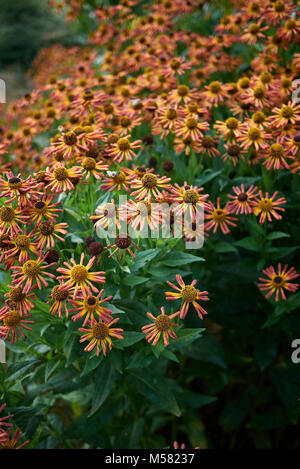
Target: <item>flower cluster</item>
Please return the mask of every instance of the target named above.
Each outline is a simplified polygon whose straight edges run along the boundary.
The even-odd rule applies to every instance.
[[[291,177],[300,171],[300,106],[292,100],[293,82],[300,70],[299,53],[293,53],[290,66],[279,61],[279,54],[300,41],[300,27],[297,4],[265,0],[261,8],[234,1],[236,9],[232,15],[223,17],[213,33],[206,36],[177,27],[176,18],[202,7],[202,0],[193,0],[183,5],[181,1],[148,3],[142,16],[135,13],[139,0],[132,0],[121,4],[96,8],[94,17],[99,26],[89,35],[89,48],[73,49],[73,58],[65,61],[65,49],[59,46],[44,50],[36,60],[35,90],[7,106],[0,142],[0,260],[6,270],[12,273],[0,314],[0,336],[13,342],[31,326],[37,290],[48,295],[50,312],[59,316],[73,314],[73,321],[81,321],[82,341],[88,340],[87,352],[96,346],[97,355],[101,345],[104,355],[112,345],[111,337],[122,339],[122,329],[110,327],[120,318],[113,318],[112,310],[101,305],[113,296],[101,300],[104,290],[99,291],[99,284],[104,285],[107,278],[105,270],[93,271],[95,265],[120,252],[120,264],[125,254],[127,265],[142,247],[132,236],[118,234],[106,247],[96,238],[72,254],[63,245],[73,235],[67,222],[60,221],[73,204],[81,212],[84,206],[75,205],[86,199],[86,213],[79,217],[88,235],[92,235],[92,227],[104,229],[125,221],[136,230],[146,228],[162,231],[167,222],[155,203],[173,207],[169,223],[180,217],[185,238],[202,245],[203,239],[230,236],[233,230],[246,230],[257,221],[265,227],[282,219],[287,208],[286,196],[277,190],[272,193],[268,181],[281,175]],[[166,346],[170,337],[176,338],[171,320],[178,316],[183,320],[192,304],[201,320],[206,312],[199,303],[208,300],[207,292],[195,289],[196,280],[187,286],[177,274],[178,287],[168,282],[176,292],[166,292],[166,300],[183,300],[180,310],[168,316],[163,307],[158,318],[148,313],[154,323],[143,328],[148,340],[156,344],[162,334]],[[297,275],[293,269],[276,271],[271,267],[263,271],[270,280],[260,279],[259,287],[285,299],[284,290],[295,291],[295,285],[289,282]],[[218,171],[241,176],[244,181],[237,185],[221,184],[210,193],[206,193],[205,182],[197,181],[198,169],[206,169],[208,177],[217,163]],[[256,53],[244,72],[242,58],[234,48],[241,42]],[[35,137],[48,132],[50,137],[46,147],[37,155]],[[80,13],[82,2],[67,2],[70,6],[68,19],[73,19]],[[129,201],[117,209],[115,200],[121,193],[129,195]],[[97,213],[95,194],[107,202],[103,211]],[[105,45],[106,49],[101,63],[97,63],[98,51]],[[228,83],[224,70],[237,78]],[[189,170],[178,177],[183,166]],[[184,223],[182,215],[188,215],[189,221]],[[87,249],[88,261],[81,249]],[[45,75],[44,60],[48,65]]]

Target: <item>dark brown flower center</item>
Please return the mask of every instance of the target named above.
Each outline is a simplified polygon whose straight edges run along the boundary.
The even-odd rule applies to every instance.
[[[8,316],[5,317],[3,321],[5,326],[9,328],[13,328],[17,326],[20,322],[21,321],[21,317],[19,313],[13,310],[11,310],[8,315]]]
[[[142,178],[142,183],[143,187],[148,188],[146,189],[151,189],[157,185],[157,178],[154,174],[148,173],[149,174],[145,174]]]
[[[115,240],[115,245],[120,249],[126,249],[130,246],[132,241],[131,242],[131,237],[128,235],[124,237],[121,237],[117,236]]]
[[[26,295],[23,292],[22,287],[14,287],[16,288],[11,288],[9,291],[9,297],[12,302],[19,303],[23,301]]]
[[[38,227],[38,229],[42,235],[47,236],[51,235],[54,232],[55,228],[53,223],[47,220],[42,222],[41,222]]]
[[[242,192],[243,193],[239,193],[237,198],[240,202],[244,202],[247,201],[248,197],[248,195],[246,193]]]
[[[14,218],[15,217],[15,213],[13,209],[9,207],[1,207],[0,210],[0,220],[3,222],[11,222]]]
[[[46,204],[44,202],[40,201],[35,203],[35,208],[38,210],[43,210],[45,208]]]
[[[24,235],[18,235],[14,241],[16,246],[20,249],[28,249],[30,245],[30,239],[28,236]]]
[[[73,132],[68,132],[63,135],[63,139],[66,145],[71,146],[75,144],[77,140],[77,137],[75,133]]]
[[[97,323],[92,327],[93,336],[98,340],[105,340],[109,335],[109,328],[105,323],[101,322]]]
[[[155,322],[156,326],[159,331],[164,332],[169,330],[171,325],[171,321],[169,317],[168,316],[164,314],[160,314],[156,319]]]
[[[55,286],[52,290],[51,294],[52,298],[56,301],[63,301],[67,299],[69,295],[69,291],[65,289],[63,289],[59,286]]]
[[[199,196],[196,190],[192,189],[187,189],[183,194],[183,199],[185,203],[187,203],[196,204],[199,200]]]

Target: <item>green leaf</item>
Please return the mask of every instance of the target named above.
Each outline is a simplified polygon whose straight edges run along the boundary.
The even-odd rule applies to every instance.
[[[212,396],[204,395],[200,394],[187,390],[185,390],[180,396],[179,394],[178,401],[180,406],[190,408],[199,408],[216,401],[217,398]]]
[[[211,335],[206,333],[200,340],[186,348],[185,351],[186,354],[196,360],[210,363],[223,369],[227,369],[226,359],[224,351],[220,343]]]
[[[260,247],[258,243],[251,237],[246,237],[234,243],[234,244],[239,247],[245,248],[245,249],[258,252],[260,251]]]
[[[169,266],[176,266],[189,264],[195,262],[200,262],[205,261],[205,259],[188,253],[182,252],[171,252],[169,255],[164,258],[161,262],[166,265]]]
[[[116,348],[122,349],[122,348],[130,346],[138,342],[144,338],[145,338],[145,334],[141,332],[129,331],[125,331],[123,335],[124,338],[113,343]]]
[[[132,287],[140,284],[144,283],[149,280],[148,278],[140,276],[130,275],[126,277],[125,276],[124,283],[125,285],[132,286]]]
[[[204,174],[195,180],[195,185],[200,186],[201,186],[217,177],[218,176],[223,172],[223,168],[222,170],[211,172],[211,170],[207,170],[207,171],[203,173]]]
[[[135,261],[131,266],[131,271],[135,272],[141,268],[146,266],[146,264],[156,257],[161,251],[160,249],[156,248],[157,249],[152,249],[141,251],[137,253]]]
[[[148,367],[151,363],[153,359],[154,358],[150,355],[146,356],[144,352],[144,351],[140,350],[142,351],[137,352],[133,357],[126,368],[127,369],[143,368]]]
[[[8,375],[6,379],[8,381],[13,381],[20,378],[23,375],[28,371],[35,365],[40,362],[39,361],[38,359],[34,359],[26,361],[12,364],[9,368],[8,371]]]
[[[263,370],[275,359],[277,352],[277,344],[278,346],[277,337],[272,330],[272,334],[269,334],[268,331],[262,331],[255,337],[254,350],[254,356],[256,360],[259,365],[261,370]]]
[[[231,252],[238,253],[238,250],[231,244],[227,242],[219,242],[213,246],[215,251],[219,253],[227,253]]]
[[[91,410],[88,416],[90,417],[94,415],[100,408],[103,404],[107,398],[112,389],[113,385],[115,381],[115,372],[109,361],[105,361],[99,369],[97,370],[95,382],[95,388],[93,397],[92,406]]]
[[[61,363],[61,359],[60,357],[56,357],[46,363],[45,374],[45,382],[47,382],[50,375],[58,368]]]
[[[290,237],[290,235],[286,233],[277,231],[271,233],[267,236],[267,240],[274,240],[286,237]]]
[[[185,328],[187,329],[182,329],[177,332],[178,342],[181,345],[188,345],[190,344],[199,338],[205,330],[205,328],[199,328],[195,329],[189,328]]]
[[[98,356],[93,355],[88,358],[85,363],[85,365],[81,374],[81,376],[84,376],[88,374],[96,368],[101,364],[104,358],[104,356],[102,353],[101,355],[97,357]]]
[[[274,260],[278,260],[286,257],[290,255],[300,248],[298,247],[300,246],[296,246],[292,247],[282,247],[274,248],[273,254],[272,256]],[[271,254],[271,249],[269,251]]]

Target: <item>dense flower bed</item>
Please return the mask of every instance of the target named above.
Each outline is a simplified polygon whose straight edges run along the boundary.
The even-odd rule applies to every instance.
[[[297,365],[291,362],[291,343],[300,334],[298,278],[300,135],[300,107],[297,92],[300,58],[297,46],[300,41],[299,2],[266,1],[205,2],[201,0],[143,2],[127,0],[98,7],[96,2],[50,2],[53,8],[66,9],[67,20],[83,21],[88,32],[86,45],[67,49],[60,45],[42,50],[33,65],[35,89],[21,99],[8,105],[1,128],[0,227],[1,294],[0,335],[7,343],[8,367],[0,370],[0,411],[14,413],[14,421],[31,441],[26,447],[158,448],[172,446],[175,439],[193,446],[223,448],[297,446],[300,380]],[[21,432],[7,432],[7,416],[0,421],[0,446],[17,448]]]

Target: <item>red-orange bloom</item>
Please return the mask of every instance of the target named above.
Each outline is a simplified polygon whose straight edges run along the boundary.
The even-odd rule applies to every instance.
[[[286,298],[284,290],[286,290],[294,293],[298,288],[299,284],[289,282],[292,280],[300,276],[299,275],[292,266],[289,270],[287,264],[282,268],[279,262],[277,272],[273,266],[271,266],[266,269],[262,271],[268,278],[261,277],[259,278],[260,282],[258,285],[261,291],[269,291],[266,296],[267,299],[275,293],[275,302],[279,301],[280,294],[283,300],[286,300]]]
[[[119,321],[119,318],[114,319],[107,323],[103,321],[99,320],[98,323],[93,317],[90,322],[91,327],[87,329],[88,328],[80,328],[79,331],[86,333],[80,337],[80,342],[83,342],[89,340],[89,344],[85,347],[84,351],[90,352],[92,350],[96,347],[96,356],[99,356],[100,352],[100,345],[101,345],[104,356],[106,356],[107,348],[112,349],[113,343],[110,337],[114,337],[118,339],[123,339],[123,329],[119,328],[111,328],[112,325]]]
[[[161,314],[154,318],[153,313],[147,312],[147,316],[155,322],[153,323],[142,327],[142,331],[146,334],[146,340],[154,346],[158,343],[161,335],[163,335],[164,346],[169,346],[169,337],[170,337],[177,341],[178,340],[176,335],[172,328],[173,327],[178,327],[179,325],[170,321],[181,313],[179,311],[175,313],[170,315],[166,315],[164,307],[161,307]]]
[[[173,284],[169,281],[166,282],[174,289],[179,293],[171,292],[165,292],[166,296],[166,300],[173,300],[182,299],[183,303],[180,310],[180,318],[184,319],[188,311],[191,303],[193,305],[200,319],[203,319],[203,315],[206,315],[207,313],[200,305],[197,301],[209,301],[208,295],[208,291],[200,291],[195,288],[197,281],[194,279],[190,285],[186,285],[180,275],[176,275],[176,279],[179,287]]]

